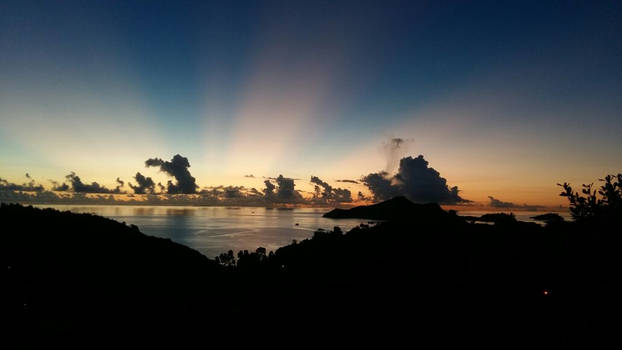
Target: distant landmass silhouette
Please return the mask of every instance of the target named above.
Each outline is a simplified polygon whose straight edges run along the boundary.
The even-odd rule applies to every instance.
[[[538,215],[530,217],[533,219],[539,221],[547,222],[548,223],[561,222],[565,221],[563,217],[556,213],[546,213]]]
[[[359,206],[349,209],[342,209],[336,208],[324,214],[323,217],[336,219],[351,218],[355,218],[373,220],[420,220],[433,221],[445,219],[452,217],[449,213],[445,211],[436,203],[418,204],[412,202],[403,196],[398,196],[386,201],[371,205],[365,206]]]

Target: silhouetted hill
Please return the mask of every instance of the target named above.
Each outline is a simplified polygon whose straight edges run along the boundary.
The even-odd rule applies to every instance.
[[[130,226],[98,216],[3,204],[0,208],[0,220],[3,226],[0,242],[2,249],[2,262],[5,269],[4,284],[9,295],[7,306],[13,319],[10,324],[31,330],[43,329],[55,333],[92,331],[104,327],[110,329],[173,329],[207,308],[203,303],[214,294],[209,284],[210,278],[219,279],[224,269],[196,251],[166,239],[147,236],[141,233],[136,226]],[[218,305],[211,305],[209,309],[218,310]]]
[[[386,201],[367,206],[359,206],[349,209],[335,209],[323,215],[323,217],[340,219],[341,218],[354,218],[374,220],[418,220],[433,221],[447,219],[453,216],[446,212],[436,203],[422,204],[416,204],[402,196],[398,196]]]

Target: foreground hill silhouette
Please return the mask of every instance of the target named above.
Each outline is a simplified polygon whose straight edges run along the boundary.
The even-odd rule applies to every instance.
[[[611,208],[577,210],[577,213],[607,213],[602,215],[576,216],[576,222],[553,221],[545,226],[513,220],[498,220],[492,225],[470,223],[454,214],[441,211],[434,215],[427,215],[433,206],[413,206],[397,199],[416,211],[373,225],[362,225],[344,234],[338,227],[331,231],[317,231],[312,238],[269,252],[260,247],[254,252],[223,253],[214,261],[171,241],[145,236],[135,228],[96,216],[10,205],[0,206],[0,219],[7,228],[2,233],[2,258],[7,268],[4,279],[10,293],[7,303],[9,323],[19,331],[69,334],[133,332],[199,334],[214,336],[231,332],[238,334],[250,330],[312,332],[316,336],[333,331],[343,332],[345,325],[357,328],[357,334],[429,335],[468,334],[475,337],[506,332],[526,335],[550,335],[570,337],[589,331],[607,332],[615,328],[619,308],[621,255],[620,216]],[[395,199],[385,206],[395,205]]]
[[[4,229],[0,237],[4,270],[3,280],[9,295],[7,308],[13,318],[9,324],[28,330],[40,330],[54,333],[91,331],[104,328],[131,329],[154,327],[173,327],[180,317],[189,317],[207,307],[198,304],[213,295],[206,282],[206,276],[217,276],[223,270],[219,265],[194,250],[166,239],[147,236],[139,232],[137,226],[128,226],[106,218],[88,214],[76,214],[54,210],[1,204],[0,217]]]

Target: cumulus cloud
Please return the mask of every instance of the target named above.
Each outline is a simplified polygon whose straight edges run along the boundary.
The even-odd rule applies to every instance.
[[[369,188],[373,195],[374,199],[378,201],[392,198],[396,196],[403,195],[402,189],[398,186],[393,184],[394,180],[390,177],[389,173],[385,171],[380,171],[382,172],[368,174],[361,179],[361,182]]]
[[[272,184],[270,180],[265,180],[264,183],[266,187],[264,190],[265,197],[266,196],[270,196],[274,194],[274,191],[276,187],[274,184]]]
[[[303,198],[299,191],[295,190],[295,183],[294,179],[290,178],[283,177],[283,175],[279,175],[278,177],[273,180],[267,180],[263,183],[267,186],[264,190],[265,199],[269,202],[280,203],[298,203],[303,202]],[[275,186],[272,181],[276,182]]]
[[[315,188],[315,194],[313,200],[316,202],[321,202],[326,204],[333,203],[347,203],[352,202],[351,192],[347,189],[338,188],[334,188],[316,176],[311,176],[310,182],[316,185]]]
[[[21,191],[40,192],[44,190],[43,185],[37,185],[33,179],[27,183],[19,184],[11,183],[4,179],[0,178],[0,190],[5,191]],[[28,176],[29,180],[31,178]]]
[[[134,177],[138,185],[134,185],[131,183],[128,184],[130,188],[132,188],[135,194],[147,194],[145,193],[153,194],[155,191],[155,184],[151,177],[146,177],[139,172],[138,171]]]
[[[65,183],[60,184],[60,183],[54,180],[47,180],[50,181],[52,184],[52,191],[59,191],[64,192],[69,190],[69,185],[68,185]]]
[[[168,181],[167,186],[167,193],[172,194],[193,194],[197,192],[196,180],[190,173],[188,169],[190,164],[187,158],[177,154],[169,161],[165,161],[159,158],[153,158],[145,160],[145,165],[148,167],[159,167],[161,171],[175,178],[176,182]]]
[[[72,172],[66,176],[67,181],[68,180],[70,185],[64,184],[60,186],[57,186],[53,189],[56,191],[68,190],[70,186],[73,192],[82,193],[96,193],[115,194],[123,193],[118,185],[115,189],[109,189],[104,186],[100,185],[96,182],[87,183],[83,183],[79,176],[74,173],[76,172]],[[121,180],[117,178],[117,183]]]
[[[447,204],[453,204],[467,201],[459,196],[459,191],[457,187],[449,187],[445,178],[441,177],[439,172],[433,168],[429,167],[427,162],[421,154],[415,158],[409,156],[400,160],[398,172],[391,177],[388,172],[384,171],[369,174],[361,179],[361,182],[369,188],[373,195],[375,200],[385,200],[396,196],[403,195],[415,202],[433,202]]]

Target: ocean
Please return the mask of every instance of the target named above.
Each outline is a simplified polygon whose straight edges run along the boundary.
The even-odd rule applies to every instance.
[[[253,251],[259,247],[263,247],[270,251],[291,243],[294,239],[299,241],[311,237],[318,228],[328,230],[338,226],[345,232],[369,220],[357,219],[329,219],[321,216],[330,209],[324,208],[295,208],[291,209],[255,207],[206,207],[103,205],[34,205],[38,207],[51,207],[63,211],[67,210],[77,213],[91,213],[138,226],[141,232],[150,235],[169,239],[192,248],[212,258],[231,249],[236,253],[241,250]],[[518,220],[533,221],[529,217],[543,212],[514,212]],[[483,215],[486,211],[460,211],[458,215]]]
[[[167,238],[192,248],[212,258],[231,249],[236,253],[240,250],[254,251],[259,247],[263,247],[270,251],[289,244],[294,240],[300,241],[311,237],[318,228],[328,230],[338,225],[344,232],[369,220],[353,219],[329,219],[321,216],[330,209],[322,208],[297,208],[291,209],[255,207],[206,207],[99,205],[34,205],[38,207],[51,207],[63,211],[68,210],[75,213],[91,213],[138,226],[141,232],[158,237]]]

